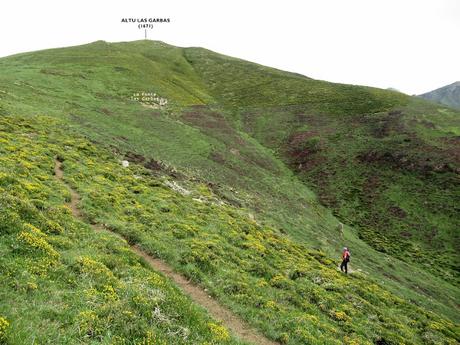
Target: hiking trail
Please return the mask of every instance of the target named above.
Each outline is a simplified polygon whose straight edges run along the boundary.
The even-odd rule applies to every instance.
[[[197,304],[205,308],[214,319],[221,321],[224,326],[239,339],[257,345],[278,345],[280,344],[267,338],[250,326],[238,316],[222,305],[210,296],[205,289],[192,283],[183,276],[175,271],[171,266],[162,260],[155,258],[142,250],[138,245],[130,245],[131,249],[148,263],[150,267],[166,276],[170,279],[187,295]],[[65,184],[71,195],[71,199],[68,204],[74,217],[84,222],[82,213],[78,208],[78,204],[81,198],[79,194],[69,184],[64,181],[64,172],[62,166],[62,162],[56,159],[54,170],[56,179]],[[93,224],[89,224],[95,231],[108,231],[122,238],[122,236],[101,225]]]

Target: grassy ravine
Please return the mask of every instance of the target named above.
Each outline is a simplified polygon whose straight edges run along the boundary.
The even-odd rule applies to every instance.
[[[423,267],[453,284],[459,285],[460,259],[460,222],[458,200],[460,193],[459,173],[460,169],[460,112],[396,92],[367,87],[337,84],[314,80],[231,58],[200,49],[185,49],[185,55],[207,86],[211,95],[225,108],[234,126],[250,134],[266,147],[274,150],[318,196],[322,204],[330,208],[341,221],[356,228],[361,238],[375,249]]]
[[[142,166],[133,165],[124,169],[111,153],[78,136],[63,123],[48,117],[25,118],[4,116],[0,121],[2,135],[0,184],[2,189],[1,227],[2,245],[1,268],[4,278],[1,283],[1,318],[10,324],[1,334],[4,342],[15,344],[28,343],[32,340],[45,343],[66,343],[99,341],[107,343],[162,343],[234,343],[225,330],[211,321],[159,275],[144,268],[123,242],[107,233],[95,233],[86,225],[74,220],[63,203],[69,192],[53,178],[54,156],[64,161],[65,180],[81,193],[83,210],[89,221],[104,224],[155,255],[163,258],[192,279],[208,288],[210,293],[272,338],[287,344],[371,344],[375,342],[390,344],[454,344],[460,340],[459,330],[450,321],[416,306],[390,293],[368,276],[357,272],[347,277],[338,272],[335,263],[323,253],[294,243],[280,232],[252,221],[234,207],[216,204],[214,195],[202,184],[195,185],[190,195],[182,196],[165,185],[165,177],[155,176]]]

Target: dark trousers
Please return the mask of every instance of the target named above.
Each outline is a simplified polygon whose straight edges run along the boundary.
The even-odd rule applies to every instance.
[[[343,272],[345,268],[345,273],[348,273],[347,268],[348,260],[343,260],[340,266],[341,271]]]

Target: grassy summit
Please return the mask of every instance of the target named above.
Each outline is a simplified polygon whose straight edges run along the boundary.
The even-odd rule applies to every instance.
[[[138,261],[117,238],[103,240],[61,208],[67,191],[52,178],[52,159],[58,155],[64,162],[65,178],[82,196],[81,207],[87,221],[108,226],[153,255],[161,257],[185,275],[208,289],[212,295],[271,338],[287,344],[319,343],[454,343],[459,340],[458,327],[458,257],[458,150],[459,113],[390,91],[318,81],[221,55],[199,48],[177,48],[160,42],[142,41],[126,43],[96,42],[88,45],[22,54],[0,59],[1,168],[2,208],[2,271],[10,274],[1,284],[0,338],[5,319],[9,324],[5,338],[14,344],[28,343],[30,339],[60,339],[68,343],[82,342],[147,341],[150,331],[166,343],[184,327],[189,331],[184,343],[231,343],[235,341],[166,282],[149,287],[173,298],[146,298],[147,308],[159,307],[170,321],[161,322],[135,303],[133,296],[142,292],[141,283],[154,273],[138,266]],[[337,272],[337,261],[342,245],[351,246],[353,274],[346,278]],[[110,321],[122,317],[122,310],[131,310],[130,329]],[[45,296],[57,296],[55,313],[47,312]],[[93,276],[84,269],[87,262],[97,266],[103,277]],[[39,320],[49,320],[56,328],[43,328]],[[338,231],[339,220],[346,224],[343,239]],[[122,169],[120,159],[131,161],[130,168]],[[39,306],[34,313],[26,313],[32,302]],[[43,275],[32,263],[43,261]],[[66,279],[75,279],[75,284],[67,286]],[[103,294],[114,294],[118,303]]]

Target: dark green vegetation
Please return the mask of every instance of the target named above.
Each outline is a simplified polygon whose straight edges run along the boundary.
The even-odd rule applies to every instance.
[[[274,339],[290,344],[323,343],[455,343],[459,336],[451,321],[458,322],[458,209],[454,202],[458,194],[458,157],[459,113],[390,91],[321,82],[194,48],[182,49],[152,41],[112,44],[98,42],[84,46],[17,55],[0,60],[0,112],[8,138],[1,145],[5,178],[1,186],[45,218],[35,220],[15,209],[19,223],[3,230],[2,244],[17,241],[24,222],[41,229],[61,259],[42,282],[50,289],[34,295],[6,283],[1,286],[1,314],[18,333],[33,329],[39,337],[68,335],[70,344],[78,335],[89,342],[111,336],[130,337],[122,327],[110,329],[106,310],[92,309],[102,321],[99,334],[81,334],[75,316],[88,309],[84,302],[55,293],[71,310],[52,318],[60,332],[40,336],[40,315],[20,316],[8,301],[24,299],[22,310],[48,296],[50,291],[63,291],[58,268],[78,275],[78,255],[103,263],[122,282],[135,274],[136,259],[117,249],[101,249],[95,239],[102,237],[64,213],[58,218],[52,208],[62,204],[67,192],[52,179],[52,159],[57,154],[63,159],[67,180],[83,195],[82,207],[88,221],[103,223],[208,288],[215,297]],[[172,318],[171,325],[189,328],[197,342],[212,341],[206,317],[196,311],[190,322]],[[142,339],[149,327],[159,327],[158,333],[167,340],[169,328],[136,310],[133,338]],[[13,261],[27,258],[17,245],[2,247],[2,269],[15,269],[12,280],[23,271]],[[342,245],[351,246],[355,273],[345,278],[335,269]],[[139,91],[154,92],[169,102],[163,108],[137,102],[130,98]],[[64,228],[58,238],[70,240],[70,248],[56,246],[42,221],[49,219]],[[165,187],[165,178],[190,190],[190,195],[182,196]],[[124,296],[119,304],[129,303],[137,288],[135,284],[115,291]],[[33,164],[34,146],[47,157],[47,164]],[[139,163],[123,170],[116,157]],[[339,235],[337,218],[346,224],[343,240]],[[169,303],[171,314],[185,308],[179,303]],[[98,283],[84,280],[72,290],[83,291],[86,285]],[[20,168],[31,170],[18,184]],[[11,330],[7,339],[20,344],[23,338],[13,339]],[[80,224],[82,234],[75,235],[75,223]],[[39,184],[32,191],[23,182]],[[13,219],[9,211],[3,217]]]
[[[460,109],[460,81],[451,84],[423,94],[418,96],[431,101],[437,102],[442,104],[453,108]]]
[[[460,170],[460,114],[392,91],[328,83],[289,75],[245,62],[216,55],[204,55],[203,50],[192,51],[186,55],[209,86],[211,93],[232,112],[237,124],[264,145],[277,151],[280,157],[314,190],[322,203],[333,210],[335,215],[344,223],[354,226],[363,240],[376,249],[404,260],[422,264],[427,269],[458,286],[460,240],[459,235],[460,220],[458,202],[460,187],[458,179]]]

